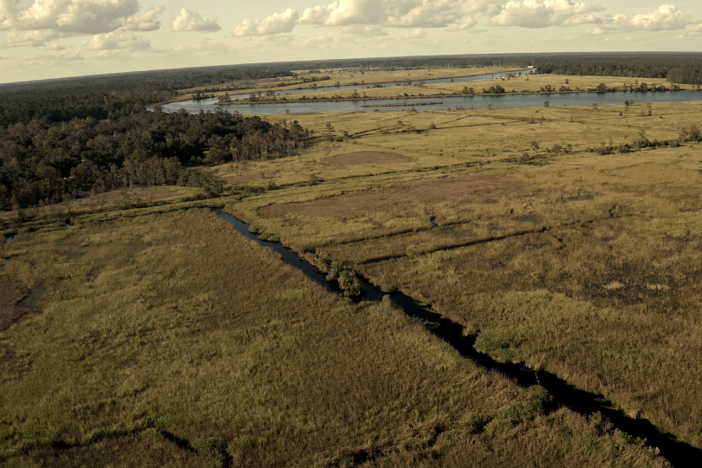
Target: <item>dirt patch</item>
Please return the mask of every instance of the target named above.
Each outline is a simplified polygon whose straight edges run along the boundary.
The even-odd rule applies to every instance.
[[[346,194],[309,202],[271,205],[257,210],[260,216],[266,218],[284,217],[288,214],[294,214],[314,217],[349,218],[368,215],[369,213],[384,212],[392,213],[400,206],[407,206],[413,203],[439,203],[449,200],[456,203],[485,203],[515,192],[520,183],[507,177],[500,177],[488,174],[471,174],[451,178],[420,180],[397,184],[393,187]]]
[[[16,356],[16,352],[14,348],[8,346],[4,346],[0,345],[0,364],[3,364],[12,361]]]
[[[18,322],[25,318],[29,315],[41,312],[39,305],[44,292],[41,288],[33,290],[29,290],[20,283],[15,282],[3,285],[6,287],[5,292],[0,297],[0,331],[5,331],[13,324]]]
[[[386,164],[405,163],[412,162],[414,159],[394,153],[376,152],[356,152],[354,153],[349,153],[332,156],[324,159],[323,162],[327,164],[349,165],[372,164]]]

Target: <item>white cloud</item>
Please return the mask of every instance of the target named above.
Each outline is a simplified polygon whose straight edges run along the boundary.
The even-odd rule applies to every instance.
[[[656,10],[646,14],[634,16],[630,23],[633,28],[652,31],[673,30],[683,29],[687,26],[693,24],[695,21],[691,14],[679,10],[672,5],[662,5]]]
[[[499,13],[491,18],[491,24],[502,26],[514,26],[530,28],[542,28],[552,26],[569,26],[588,23],[597,23],[603,21],[591,13],[603,11],[603,7],[587,3],[574,3],[569,0],[524,0],[522,1],[510,1],[504,5]]]
[[[208,32],[212,32],[220,30],[221,28],[215,19],[208,19],[200,14],[196,11],[183,8],[178,17],[175,18],[172,23],[172,31],[177,32],[187,32],[191,31]]]
[[[465,14],[465,3],[452,0],[421,0],[423,1],[399,2],[393,2],[394,4],[387,5],[389,13],[388,18],[388,24],[393,26],[402,27],[426,27],[430,28],[443,27],[460,20]]]
[[[165,10],[165,6],[156,6],[149,11],[141,15],[135,15],[123,20],[123,25],[121,29],[133,31],[152,31],[160,29],[160,16]]]
[[[405,40],[406,39],[422,39],[426,37],[427,35],[426,31],[420,28],[418,28],[404,35]]]
[[[56,39],[60,36],[59,33],[49,30],[40,30],[38,31],[12,31],[7,34],[6,41],[4,45],[5,48],[18,47],[44,47],[47,41]]]
[[[651,12],[637,15],[632,18],[621,14],[615,15],[608,20],[602,31],[606,30],[610,32],[625,31],[668,31],[690,29],[693,33],[697,30],[702,29],[702,24],[689,13],[681,11],[672,5],[666,4]]]
[[[12,30],[45,30],[49,29],[68,34],[95,34],[113,31],[122,25],[122,20],[137,13],[139,5],[137,0],[34,0],[32,4],[23,10],[16,7],[20,4],[9,0],[2,0],[2,8],[0,28]]]
[[[150,48],[150,42],[142,37],[137,36],[131,32],[127,31],[117,31],[109,33],[96,35],[90,41],[83,44],[86,49],[103,51],[108,50],[124,50],[135,51],[146,50]]]
[[[469,29],[476,25],[478,21],[472,16],[468,16],[460,23],[456,23],[449,26],[448,29],[450,31],[457,31]]]
[[[47,41],[75,35],[104,35],[118,30],[153,31],[160,27],[159,17],[166,8],[156,7],[144,14],[138,15],[139,5],[138,0],[33,0],[23,9],[20,2],[15,0],[0,0],[0,30],[9,30],[4,47],[43,47]],[[63,50],[59,44],[53,44],[46,50]]]
[[[240,37],[251,36],[264,36],[285,33],[291,33],[297,23],[299,17],[298,10],[289,7],[285,12],[279,13],[277,12],[266,18],[257,20],[245,19],[242,25],[234,30],[234,36]]]
[[[386,1],[370,0],[339,0],[325,6],[318,6],[313,8],[309,8],[304,11],[300,21],[301,24],[311,24],[329,26],[340,26],[356,24],[382,24],[387,18],[387,14],[385,6]]]
[[[486,1],[467,2],[460,0],[338,0],[329,4],[306,9],[300,19],[300,24],[326,26],[340,26],[372,24],[384,26],[401,27],[443,27],[459,20],[468,14],[482,8]]]

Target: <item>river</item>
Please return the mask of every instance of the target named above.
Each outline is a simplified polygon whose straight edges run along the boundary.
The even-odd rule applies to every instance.
[[[201,111],[215,111],[220,108],[227,111],[250,115],[297,113],[341,113],[398,110],[409,109],[420,103],[432,102],[434,104],[417,106],[416,111],[441,110],[456,108],[485,108],[489,106],[500,108],[544,107],[545,101],[549,101],[550,107],[605,105],[622,105],[628,100],[637,104],[646,103],[661,103],[691,101],[702,101],[702,92],[686,90],[687,91],[639,92],[583,93],[531,94],[511,94],[492,96],[475,95],[468,96],[422,97],[401,100],[391,99],[373,100],[306,102],[263,104],[236,104],[220,106],[216,98],[168,103],[163,105],[162,109],[167,112],[175,112],[184,109],[191,113],[197,113]],[[398,104],[407,104],[404,106],[395,106]],[[396,107],[381,107],[391,105]]]

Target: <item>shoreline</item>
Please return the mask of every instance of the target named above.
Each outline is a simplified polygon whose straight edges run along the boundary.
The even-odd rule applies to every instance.
[[[451,94],[433,94],[417,96],[393,96],[387,97],[345,98],[330,98],[320,97],[314,98],[290,100],[275,100],[245,101],[239,100],[228,102],[217,102],[212,104],[216,106],[243,105],[300,104],[313,103],[336,102],[357,102],[390,100],[431,99],[484,96],[488,97],[542,95],[546,96],[555,95],[582,94],[602,94],[650,92],[654,93],[663,92],[702,92],[702,90],[684,89],[675,90],[667,89],[665,90],[650,90],[646,91],[628,90],[622,90],[608,91],[604,93],[595,90],[567,91],[555,91],[549,92],[533,91],[517,93],[505,92],[507,93],[483,93],[465,94],[461,93]],[[408,104],[408,106],[427,105],[427,103],[419,104]],[[403,106],[388,104],[387,107],[401,107]],[[379,106],[371,105],[370,107],[381,107]],[[433,102],[430,104],[438,104]]]

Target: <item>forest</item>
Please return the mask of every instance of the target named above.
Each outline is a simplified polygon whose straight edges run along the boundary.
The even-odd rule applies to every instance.
[[[618,53],[614,54],[552,54],[535,56],[534,63],[539,73],[566,75],[612,76],[648,78],[663,78],[673,83],[698,85],[702,83],[702,54],[684,53],[639,53],[633,54]]]
[[[203,164],[220,164],[232,160],[259,159],[293,154],[308,143],[309,134],[295,122],[280,125],[267,123],[258,117],[248,117],[222,112],[191,115],[185,112],[168,114],[157,110],[153,112],[142,111],[112,119],[76,118],[66,122],[51,123],[46,119],[35,119],[27,123],[19,122],[0,130],[0,205],[4,209],[21,208],[54,203],[76,198],[90,191],[97,193],[126,186],[179,185],[200,185],[214,195],[218,190],[217,183],[188,168]]]

